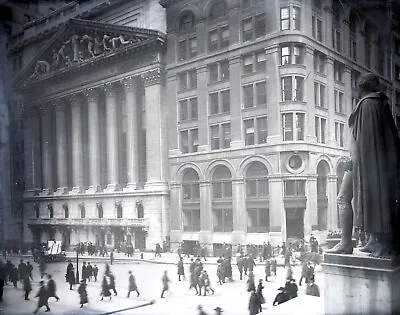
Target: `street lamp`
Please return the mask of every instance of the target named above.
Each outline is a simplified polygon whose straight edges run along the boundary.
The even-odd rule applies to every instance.
[[[79,264],[78,266],[79,262],[79,248],[77,244],[76,249],[76,276],[75,280],[76,279],[75,283],[78,284],[79,284]]]

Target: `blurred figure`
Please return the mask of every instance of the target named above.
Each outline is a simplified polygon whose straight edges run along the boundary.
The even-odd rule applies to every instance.
[[[169,290],[169,283],[170,281],[167,275],[167,271],[165,269],[164,274],[162,278],[163,288],[161,295],[161,298],[164,298],[164,293]]]
[[[131,297],[130,296],[130,292],[132,291],[136,291],[137,292],[137,296],[138,298],[140,294],[137,288],[136,282],[134,277],[131,271],[129,271],[129,284],[127,298]]]
[[[24,297],[25,300],[29,300],[29,294],[31,290],[32,292],[32,288],[29,276],[27,275],[25,275],[23,281]]]
[[[316,296],[319,297],[320,295],[320,293],[319,288],[317,284],[315,284],[315,280],[314,277],[311,277],[307,286],[306,291],[306,295]]]
[[[289,298],[285,290],[285,288],[281,287],[277,289],[280,291],[276,296],[274,300],[273,305],[274,306],[281,304],[289,300]]]
[[[43,306],[46,306],[46,311],[44,312],[49,312],[50,310],[48,303],[48,296],[46,290],[44,286],[44,281],[40,281],[40,288],[38,292],[35,297],[39,297],[38,304],[36,309],[33,313],[37,313],[39,309]],[[29,280],[29,277],[28,278]]]
[[[56,294],[56,284],[54,280],[53,280],[51,275],[49,273],[47,276],[48,278],[47,287],[46,291],[47,289],[48,298],[53,297],[55,297],[57,302],[59,301],[59,297]]]
[[[103,276],[103,278],[101,286],[101,291],[100,295],[103,297],[101,297],[101,301],[102,301],[104,297],[110,297],[110,301],[111,299],[111,293],[109,289],[109,286],[106,279],[106,276]]]
[[[82,279],[79,286],[78,291],[80,298],[80,304],[81,304],[80,308],[83,308],[83,305],[88,303],[88,297],[86,287],[86,280],[84,279]]]

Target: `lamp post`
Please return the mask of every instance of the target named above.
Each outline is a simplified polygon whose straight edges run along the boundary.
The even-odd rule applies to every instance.
[[[79,248],[77,245],[76,250],[76,282],[75,280],[76,284],[79,284],[79,264],[78,266],[79,262]]]

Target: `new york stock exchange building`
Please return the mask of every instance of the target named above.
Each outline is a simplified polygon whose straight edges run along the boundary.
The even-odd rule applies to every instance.
[[[24,164],[25,188],[23,198],[23,242],[28,243],[38,243],[49,240],[61,240],[67,247],[82,242],[111,246],[131,241],[135,248],[142,249],[163,241],[168,233],[168,187],[167,182],[166,111],[163,101],[165,74],[164,63],[165,35],[157,29],[157,25],[163,26],[163,14],[157,14],[162,8],[157,1],[140,2],[133,6],[126,1],[113,1],[104,7],[105,1],[92,1],[73,7],[76,15],[86,9],[90,19],[69,19],[56,26],[56,30],[43,35],[38,25],[33,25],[33,30],[39,39],[26,35],[30,30],[25,30],[24,52],[30,50],[31,60],[14,81],[14,89],[21,97],[24,133]],[[122,14],[134,26],[118,25],[118,19]],[[150,22],[150,12],[156,15]],[[63,14],[53,19],[63,19]]]

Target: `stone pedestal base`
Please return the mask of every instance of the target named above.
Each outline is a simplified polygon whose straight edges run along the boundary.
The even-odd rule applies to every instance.
[[[399,287],[400,279],[400,263],[389,259],[380,259],[369,257],[366,253],[361,253],[356,249],[352,255],[324,254],[324,260],[323,267],[325,275],[325,315],[338,314],[363,314],[367,315],[400,314],[400,291]]]
[[[138,189],[138,184],[136,183],[128,183],[123,189],[124,192],[132,192]]]
[[[96,186],[89,186],[89,187],[86,191],[87,194],[93,194],[101,191],[101,190],[100,186],[94,185]]]
[[[39,194],[39,196],[46,196],[51,195],[53,194],[53,190],[50,188],[46,188],[42,190]]]
[[[70,190],[69,194],[80,194],[85,192],[84,188],[82,187],[73,187],[71,191]]]
[[[168,186],[166,182],[161,181],[159,182],[146,182],[144,186],[144,190],[147,191],[166,191],[168,190]]]
[[[119,184],[108,184],[105,190],[105,192],[109,192],[111,193],[117,191],[121,190],[120,189],[120,188]]]
[[[59,187],[54,193],[54,195],[58,196],[62,195],[67,194],[68,190],[67,187]]]

